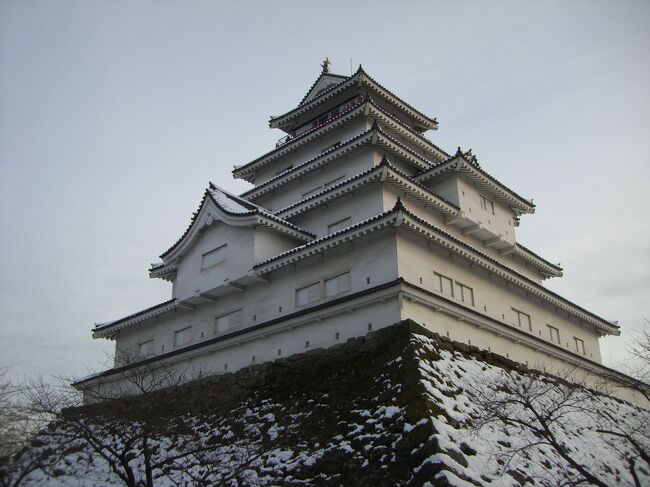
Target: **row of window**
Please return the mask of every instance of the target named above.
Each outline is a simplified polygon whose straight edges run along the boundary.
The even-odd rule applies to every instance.
[[[435,283],[440,293],[472,306],[475,305],[473,289],[449,277],[434,271]],[[531,317],[530,315],[512,307],[515,324],[521,328],[531,332],[533,331]],[[560,332],[558,328],[547,323],[548,339],[554,343],[561,344]],[[585,355],[585,350],[584,341],[577,337],[573,337],[573,343],[576,352]]]
[[[315,282],[309,285],[296,289],[295,294],[296,307],[303,306],[327,298],[335,296],[350,290],[351,286],[350,273],[346,272],[335,276]],[[214,318],[214,335],[220,335],[240,327],[242,323],[242,310],[239,309]],[[187,345],[191,342],[191,337],[192,326],[187,326],[174,332],[173,339],[173,347],[179,347]],[[140,356],[147,356],[154,353],[154,340],[152,339],[139,343],[139,351]],[[278,309],[282,312],[282,306]]]
[[[436,272],[434,272],[438,287],[438,289],[441,293],[449,296],[474,307],[474,296],[473,289],[457,281],[453,281],[451,278]]]
[[[515,317],[515,322],[518,326],[531,332],[532,332],[532,323],[530,315],[512,307]],[[561,344],[560,332],[558,328],[547,323],[548,338],[551,342]],[[575,352],[584,355],[585,351],[584,340],[574,336],[573,339]],[[567,347],[570,345],[567,341]]]
[[[309,285],[296,289],[295,294],[295,301],[297,307],[306,305],[327,298],[338,295],[351,289],[350,272],[345,273],[313,283]]]

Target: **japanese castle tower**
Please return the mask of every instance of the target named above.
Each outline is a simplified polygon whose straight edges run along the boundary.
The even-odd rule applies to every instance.
[[[620,334],[616,325],[543,287],[544,279],[562,276],[562,269],[516,241],[516,231],[522,215],[535,213],[535,205],[487,173],[470,151],[445,152],[423,134],[438,127],[436,119],[423,114],[369,76],[361,67],[351,76],[332,74],[326,59],[319,76],[295,109],[270,119],[270,126],[286,133],[270,151],[232,171],[232,175],[255,185],[239,196],[210,183],[187,229],[149,270],[150,276],[172,282],[172,299],[124,318],[96,325],[92,337],[116,340],[116,351],[128,350],[144,363],[188,364],[215,375],[317,348],[325,348],[409,318],[442,335],[538,367],[570,365],[598,374],[603,373],[598,337]],[[117,379],[123,367],[138,367],[137,362],[116,367],[75,384],[82,390]]]

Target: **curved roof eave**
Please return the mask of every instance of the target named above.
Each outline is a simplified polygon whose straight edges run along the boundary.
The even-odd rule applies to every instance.
[[[511,206],[523,213],[533,214],[535,210],[535,205],[529,200],[521,196],[509,188],[475,164],[467,159],[463,154],[457,153],[446,161],[431,168],[425,169],[414,177],[417,181],[424,181],[443,173],[454,170],[458,172],[465,171],[484,181],[487,185],[493,187],[492,191]]]
[[[245,212],[237,213],[229,210],[216,200],[209,189],[207,189],[201,202],[199,209],[194,213],[189,226],[180,238],[159,257],[166,262],[176,259],[185,247],[196,238],[200,230],[197,226],[197,222],[202,221],[201,228],[218,220],[230,225],[243,226],[261,224],[298,240],[307,241],[314,239],[315,235],[268,212],[255,208]],[[211,214],[211,210],[215,210],[216,216]],[[252,204],[248,202],[250,206],[256,206]],[[216,187],[211,184],[212,189]]]

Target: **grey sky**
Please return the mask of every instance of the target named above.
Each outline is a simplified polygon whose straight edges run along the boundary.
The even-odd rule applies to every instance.
[[[95,368],[113,343],[90,339],[91,324],[116,318],[170,298],[169,284],[148,278],[146,269],[184,230],[209,180],[237,192],[248,186],[231,178],[232,165],[245,163],[271,148],[281,133],[267,129],[268,116],[293,108],[319,73],[321,60],[329,55],[335,72],[347,73],[361,63],[370,75],[425,113],[438,117],[441,129],[428,135],[448,151],[471,147],[486,170],[537,204],[537,214],[523,217],[517,238],[525,245],[565,267],[565,277],[551,282],[547,286],[606,318],[620,320],[624,335],[643,326],[642,316],[650,316],[650,193],[650,3],[646,1],[448,2],[171,2],[3,1],[0,10],[0,365],[13,364],[18,372],[80,374]],[[607,363],[624,358],[624,339],[616,338],[601,341]]]

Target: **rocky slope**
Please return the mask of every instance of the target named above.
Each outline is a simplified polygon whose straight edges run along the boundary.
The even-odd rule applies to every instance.
[[[23,485],[147,485],[145,463],[153,466],[148,475],[154,485],[275,485],[286,486],[501,485],[575,485],[585,478],[580,468],[606,485],[650,485],[648,412],[617,400],[531,372],[506,359],[435,335],[409,320],[327,350],[316,350],[207,380],[145,398],[141,403],[71,412],[76,421],[55,423],[35,441],[14,466],[15,473],[30,460],[47,467],[28,474]],[[536,424],[538,411],[550,411],[547,427],[557,444],[550,443]],[[94,444],[80,432],[80,425],[103,440],[105,444]],[[517,420],[505,424],[493,414],[504,411]],[[530,392],[536,394],[529,409],[518,399]]]

